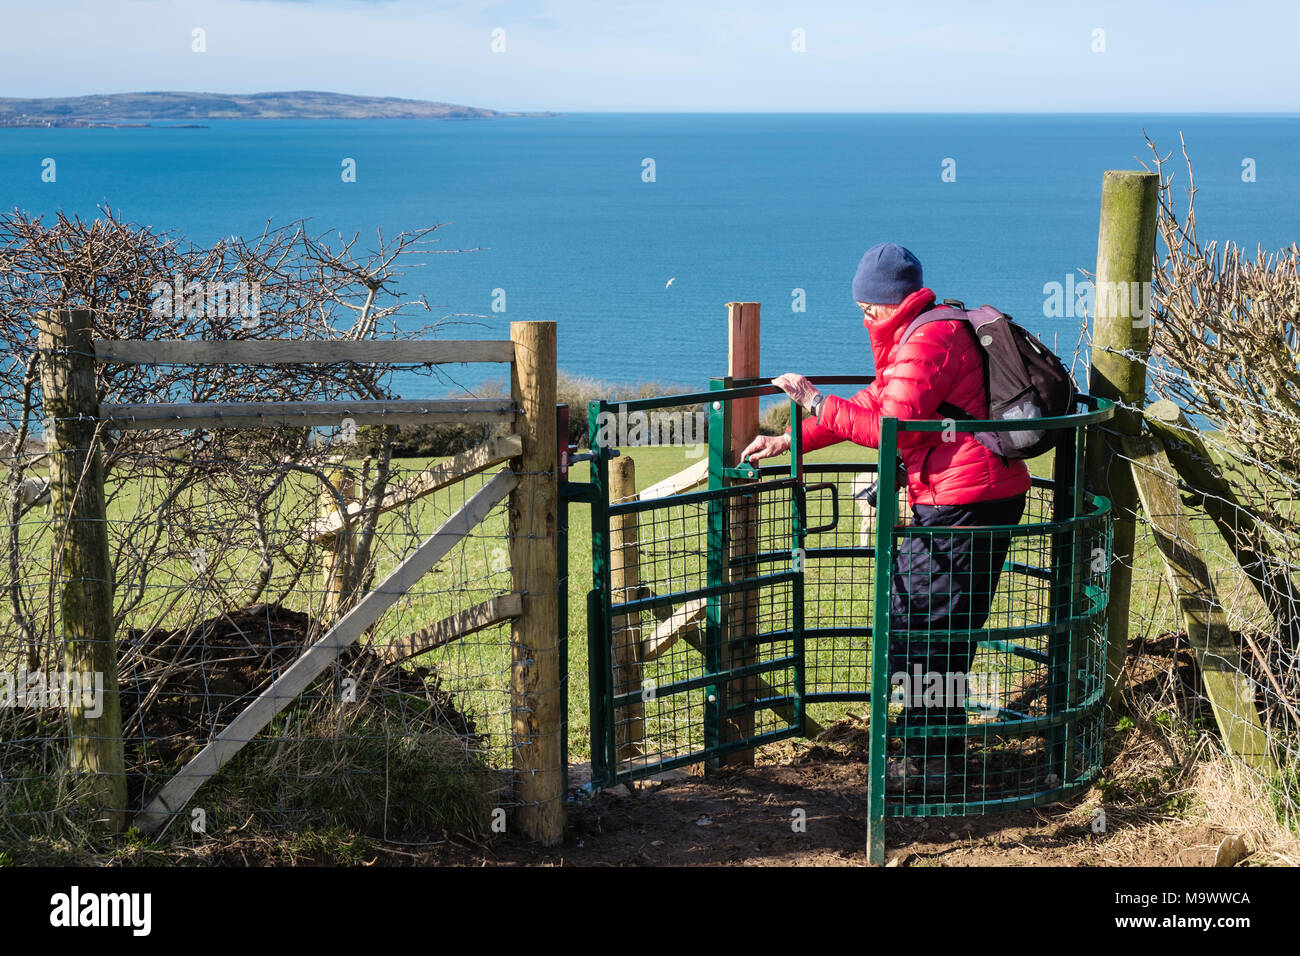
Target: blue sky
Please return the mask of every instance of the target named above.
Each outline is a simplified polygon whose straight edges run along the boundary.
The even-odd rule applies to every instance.
[[[1300,4],[1284,0],[1219,2],[950,2],[847,2],[516,0],[447,3],[385,0],[4,0],[7,42],[0,68],[4,96],[36,96],[171,89],[235,92],[316,89],[428,99],[510,110],[612,111],[912,111],[1297,112],[1296,36],[1300,34]],[[193,30],[204,30],[206,52],[192,52]],[[493,30],[504,30],[504,52],[492,52]],[[796,30],[803,31],[805,52],[795,52]]]

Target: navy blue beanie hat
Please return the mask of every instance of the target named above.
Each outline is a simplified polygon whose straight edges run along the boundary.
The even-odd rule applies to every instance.
[[[905,248],[894,243],[881,243],[868,250],[861,259],[853,280],[852,288],[854,301],[872,304],[896,305],[923,287],[922,265],[915,255]]]

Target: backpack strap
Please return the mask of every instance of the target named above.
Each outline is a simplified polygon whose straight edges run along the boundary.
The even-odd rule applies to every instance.
[[[931,322],[956,320],[961,321],[963,325],[970,325],[965,320],[965,314],[963,310],[957,309],[946,304],[942,306],[935,306],[919,314],[907,327],[897,341],[896,345],[900,346],[910,339],[918,329]]]
[[[915,332],[923,326],[936,321],[959,321],[974,340],[975,336],[962,303],[954,299],[945,299],[943,306],[933,306],[916,317],[903,332],[896,344],[900,346],[910,339]],[[974,416],[945,400],[939,404],[938,410],[947,417],[965,420],[975,420]]]
[[[960,300],[946,299],[943,306],[933,307],[920,315],[907,327],[899,341],[900,345],[909,339],[920,327],[933,321],[958,320],[979,352],[983,354],[983,347],[980,343],[977,327],[998,318],[1008,317],[991,307],[982,307],[974,313],[967,312]],[[947,417],[956,420],[977,421],[976,416],[945,400],[937,405],[937,411]],[[998,455],[1004,466],[1009,466],[1009,461],[1004,455]],[[986,371],[984,384],[986,395],[988,391],[988,379]],[[977,312],[979,318],[971,318]]]

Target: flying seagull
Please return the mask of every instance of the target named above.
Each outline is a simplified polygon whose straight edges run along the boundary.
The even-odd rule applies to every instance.
[[[665,288],[667,288],[671,286],[675,280],[675,277],[670,277],[665,286]]]

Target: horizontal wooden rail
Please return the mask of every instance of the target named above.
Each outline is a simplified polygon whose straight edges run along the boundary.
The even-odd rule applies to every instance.
[[[460,612],[456,613],[380,648],[379,653],[388,663],[396,663],[446,645],[466,636],[522,615],[522,595],[513,592],[492,598]]]
[[[102,404],[100,417],[120,430],[290,426],[338,426],[346,418],[358,425],[374,424],[397,425],[408,424],[513,422],[517,413],[514,404],[505,399],[449,400],[323,401],[286,402]]]
[[[643,501],[680,494],[700,486],[707,482],[709,475],[709,461],[707,457],[692,464],[682,471],[649,487],[639,494],[638,500]]]
[[[326,340],[308,341],[287,339],[181,340],[94,340],[95,360],[106,363],[127,364],[269,365],[286,364],[388,363],[403,364],[506,363],[514,360],[514,344],[508,340]]]

